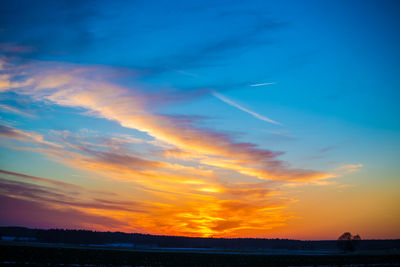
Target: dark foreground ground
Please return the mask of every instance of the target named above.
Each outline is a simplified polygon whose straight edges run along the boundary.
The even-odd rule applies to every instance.
[[[226,266],[400,266],[400,255],[388,253],[362,254],[337,254],[315,255],[306,255],[287,253],[276,254],[257,252],[256,253],[235,251],[186,251],[172,250],[168,251],[156,250],[132,250],[105,248],[70,247],[58,245],[39,245],[20,244],[16,245],[4,244],[0,244],[0,265],[5,266],[118,266]]]

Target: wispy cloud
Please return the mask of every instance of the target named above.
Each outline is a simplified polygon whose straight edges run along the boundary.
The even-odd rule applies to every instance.
[[[12,106],[4,104],[0,104],[0,109],[5,110],[5,111],[13,113],[24,116],[33,118],[36,117],[32,114],[24,111]]]
[[[249,86],[253,87],[264,86],[277,84],[274,82],[265,82],[267,83],[262,83],[252,84]]]
[[[49,183],[60,186],[75,187],[80,187],[74,184],[64,182],[51,179],[35,176],[19,173],[8,171],[0,169],[0,175],[6,175],[14,177],[18,177],[20,178],[27,179],[40,182],[44,182]]]
[[[364,165],[362,164],[349,164],[347,165],[343,165],[336,168],[336,170],[350,172],[355,172],[360,170]]]
[[[0,124],[0,138],[8,138],[24,142],[33,141],[37,143],[38,144],[58,149],[62,149],[63,147],[57,143],[51,142],[45,140],[43,135],[32,131],[28,131],[17,129],[13,127],[6,125],[4,125]]]
[[[63,149],[64,147],[57,143],[50,142],[45,140],[43,134],[40,134],[34,131],[28,131],[19,129],[6,125],[0,124],[0,139],[4,139],[8,141],[5,145],[11,148],[15,148],[19,146],[13,146],[9,140],[15,140],[19,142],[23,143],[24,147],[28,145],[32,145],[36,147],[48,148],[55,149]]]
[[[49,202],[39,202],[34,199],[25,199],[12,196],[0,195],[0,223],[3,225],[16,225],[27,226],[35,228],[60,228],[102,230],[106,231],[111,229],[118,230],[126,228],[127,230],[127,222],[115,219],[109,216],[83,212],[77,209],[64,206],[65,207],[56,207]]]
[[[260,120],[271,123],[279,125],[281,125],[282,124],[269,118],[265,116],[261,115],[242,106],[238,104],[230,99],[219,93],[214,91],[214,92],[211,93],[217,98],[224,102],[245,112]]]

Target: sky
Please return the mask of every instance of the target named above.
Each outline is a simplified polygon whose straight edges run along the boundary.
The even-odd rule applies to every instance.
[[[62,228],[204,237],[246,237],[302,239],[307,240],[336,239],[344,232],[358,234],[364,239],[400,238],[400,177],[398,163],[400,156],[400,49],[399,18],[400,6],[398,1],[171,1],[45,1],[2,1],[0,8],[0,226],[22,226],[34,228]]]

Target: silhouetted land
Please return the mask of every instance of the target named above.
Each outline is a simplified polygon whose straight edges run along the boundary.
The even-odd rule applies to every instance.
[[[307,241],[280,239],[264,239],[242,238],[237,239],[219,238],[198,238],[136,234],[129,234],[118,232],[100,232],[81,230],[64,230],[60,229],[50,230],[31,229],[18,227],[0,227],[0,235],[3,239],[0,243],[0,265],[19,265],[28,263],[30,265],[69,265],[73,264],[97,266],[101,265],[154,266],[235,266],[239,265],[256,266],[284,266],[337,265],[342,266],[358,264],[358,266],[369,266],[366,264],[376,264],[373,266],[400,266],[400,240],[363,240],[359,243],[358,250],[353,253],[343,253],[337,249],[336,241]]]
[[[163,236],[133,233],[111,232],[102,232],[83,230],[73,230],[53,229],[47,230],[18,227],[0,227],[0,236],[5,237],[12,237],[16,240],[46,243],[52,243],[97,245],[114,244],[127,245],[138,248],[154,248],[158,247],[169,248],[207,248],[230,249],[276,249],[299,250],[337,250],[337,240],[319,241],[307,241],[283,239],[240,238],[199,238],[172,236]],[[400,250],[400,239],[394,239],[390,240],[362,240],[358,245],[357,250],[386,250],[395,249]]]
[[[400,255],[367,255],[363,254],[359,255],[355,254],[347,255],[281,255],[283,254],[268,255],[232,254],[216,253],[210,254],[206,252],[201,253],[179,252],[135,251],[102,249],[51,247],[19,246],[6,246],[0,245],[0,262],[4,265],[18,265],[27,264],[30,266],[66,266],[70,265],[77,266],[192,266],[298,266],[370,266],[400,266]]]

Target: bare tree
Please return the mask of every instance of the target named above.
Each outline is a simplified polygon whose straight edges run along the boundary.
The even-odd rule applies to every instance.
[[[358,234],[353,236],[350,232],[345,232],[339,237],[337,242],[338,248],[344,251],[344,252],[355,251],[356,248],[361,238]]]

